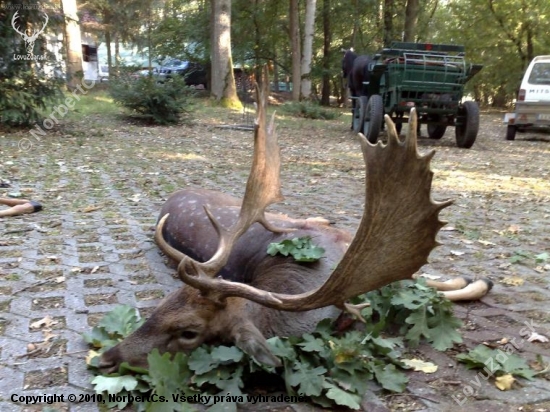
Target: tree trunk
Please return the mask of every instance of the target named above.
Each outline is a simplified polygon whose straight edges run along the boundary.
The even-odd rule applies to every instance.
[[[406,8],[405,13],[405,19],[404,36],[403,40],[406,42],[416,42],[416,32],[420,7],[419,4],[419,0],[407,0]]]
[[[115,73],[117,77],[120,75],[120,64],[121,60],[120,53],[120,48],[119,35],[115,33]]]
[[[112,71],[113,64],[112,60],[111,39],[111,15],[109,10],[105,9],[103,14],[104,20],[105,31],[104,33],[106,46],[107,56],[107,65],[109,73],[109,76],[111,76],[113,72]]]
[[[508,96],[507,96],[505,87],[499,87],[496,92],[493,96],[492,105],[492,107],[502,108],[505,107],[509,100],[508,101]]]
[[[527,50],[527,62],[529,63],[535,57],[534,54],[534,37],[530,22],[527,22],[526,36]]]
[[[385,47],[389,47],[392,41],[396,40],[394,37],[393,28],[394,0],[384,0],[383,19],[383,23],[384,27],[383,32],[383,39]]]
[[[360,25],[362,22],[359,16],[361,16],[361,8],[358,0],[353,0],[353,27],[351,37],[351,47],[355,50],[359,50],[364,48],[359,47],[360,29]]]
[[[313,51],[312,52],[315,23],[316,0],[306,0],[306,7],[305,16],[303,49],[301,69],[301,86],[300,99],[309,99],[311,96],[311,67]]]
[[[65,19],[64,31],[66,42],[67,58],[66,62],[67,70],[67,86],[69,90],[73,90],[78,86],[83,75],[82,52],[82,48],[80,28],[78,20],[76,0],[61,0],[62,8]]]
[[[231,0],[212,0],[211,39],[211,97],[216,101],[227,107],[234,107],[241,108],[242,106],[237,96],[235,80],[233,70],[231,47]]]
[[[330,76],[331,62],[331,43],[332,37],[330,23],[330,17],[331,5],[330,0],[323,0],[323,33],[324,37],[323,54],[323,69],[322,82],[321,105],[328,106],[330,105],[330,96],[331,86],[330,82],[331,74]]]
[[[107,56],[107,64],[108,68],[109,76],[111,76],[113,72],[112,69],[113,64],[112,63],[111,39],[111,33],[109,29],[105,29],[105,37]]]
[[[151,40],[152,24],[151,19],[152,11],[151,6],[149,6],[149,10],[147,22],[147,49],[148,66],[149,74],[150,78],[153,74],[152,67],[152,54],[151,56],[152,48],[152,38]]]
[[[299,19],[299,0],[290,0],[290,8],[289,12],[290,16],[290,37],[291,43],[292,65],[292,100],[297,101],[300,99],[301,82],[301,45]]]
[[[273,81],[274,85],[273,90],[274,92],[278,92],[280,91],[279,84],[279,70],[276,49],[273,53],[273,62],[272,60],[273,66]]]

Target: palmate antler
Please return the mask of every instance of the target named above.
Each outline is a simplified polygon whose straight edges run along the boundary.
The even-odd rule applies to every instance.
[[[238,296],[278,310],[293,311],[305,311],[333,305],[356,314],[361,307],[345,304],[348,299],[399,280],[411,279],[413,274],[426,263],[429,253],[438,244],[435,239],[437,232],[445,224],[438,219],[439,212],[453,202],[449,201],[439,203],[431,200],[430,193],[433,174],[428,167],[434,151],[422,156],[417,152],[417,117],[415,111],[411,110],[408,134],[404,141],[400,141],[395,127],[389,116],[385,118],[389,143],[372,145],[360,134],[360,140],[366,168],[366,192],[365,209],[360,226],[348,250],[330,277],[321,287],[306,293],[295,295],[273,293],[241,283],[227,281],[215,276],[226,263],[235,241],[255,222],[259,222],[272,231],[264,216],[265,207],[281,198],[279,187],[279,151],[273,127],[265,129],[266,91],[265,86],[263,92],[257,91],[258,101],[258,117],[255,129],[255,147],[254,158],[239,218],[232,228],[227,230],[221,227],[208,210],[208,215],[220,237],[218,250],[208,262],[200,263],[178,251],[165,242],[162,235],[162,227],[167,215],[158,224],[156,234],[157,243],[170,256],[179,262],[178,272],[182,281],[202,291],[206,297],[222,302],[227,297]]]

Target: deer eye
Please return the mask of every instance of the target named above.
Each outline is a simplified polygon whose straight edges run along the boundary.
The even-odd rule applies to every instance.
[[[182,338],[188,340],[192,340],[196,338],[198,335],[198,333],[193,331],[185,330],[182,333],[181,331],[180,338]]]

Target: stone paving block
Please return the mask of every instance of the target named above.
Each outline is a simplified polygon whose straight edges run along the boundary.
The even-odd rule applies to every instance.
[[[42,165],[31,174],[21,168],[17,180],[31,187],[46,207],[41,213],[0,221],[0,254],[0,412],[40,412],[44,405],[35,407],[9,403],[11,393],[91,393],[90,374],[85,365],[86,345],[81,336],[121,302],[149,314],[163,295],[181,287],[174,264],[161,254],[153,241],[153,228],[163,201],[172,189],[192,184],[242,196],[244,170],[234,160],[249,158],[249,134],[233,134],[212,140],[210,126],[196,125],[208,138],[190,138],[185,127],[175,129],[179,134],[163,141],[163,149],[151,136],[122,132],[99,141],[85,136],[82,146],[70,146],[69,139],[49,135],[38,151],[25,154],[27,161]],[[484,120],[479,144],[467,152],[442,144],[433,164],[435,169],[434,192],[435,199],[456,198],[455,205],[442,213],[453,229],[439,233],[443,246],[435,250],[424,272],[447,278],[462,275],[478,278],[486,275],[496,283],[492,293],[479,302],[456,305],[456,314],[465,322],[463,351],[485,341],[493,345],[503,337],[519,339],[526,321],[535,322],[537,332],[550,336],[550,319],[547,315],[550,302],[550,271],[530,260],[518,265],[509,262],[518,250],[534,255],[548,251],[548,222],[550,191],[539,178],[549,159],[540,142],[517,141],[508,146],[485,131],[494,127],[494,119]],[[283,156],[292,156],[292,170],[283,168],[282,177],[287,200],[271,209],[299,217],[323,216],[354,233],[360,220],[363,203],[363,168],[352,139],[341,138],[319,142],[282,132]],[[404,399],[418,411],[485,411],[550,410],[550,386],[542,379],[503,393],[490,382],[483,382],[479,396],[469,398],[461,407],[453,400],[478,372],[468,371],[449,355],[422,345],[415,353],[441,366],[435,375],[410,374],[408,393],[391,396],[371,387],[363,400],[363,410],[373,412],[400,410],[396,405]],[[49,315],[60,322],[48,332],[57,335],[53,353],[27,356],[27,344],[41,342],[45,331],[30,329],[30,323]],[[209,162],[183,164],[155,157],[167,147],[200,154]],[[550,354],[550,343],[522,343],[517,352],[529,359]],[[57,404],[59,411],[99,412],[97,404]],[[272,405],[261,406],[271,410],[304,412],[320,410],[312,405]],[[316,185],[305,184],[297,171],[308,176],[312,155],[316,157]],[[509,181],[497,173],[512,164],[520,172]],[[501,189],[489,192],[475,185],[475,179],[494,184]],[[508,286],[503,282],[508,276],[524,279],[524,285]],[[420,140],[421,151],[429,150],[435,142]],[[155,179],[154,190],[142,181],[143,175]],[[21,160],[14,146],[6,152],[17,162]],[[219,156],[220,150],[231,150],[232,156]],[[12,173],[0,164],[2,177]],[[115,150],[130,154],[123,157],[114,156]],[[173,133],[172,128],[158,129],[160,133]],[[101,207],[86,214],[86,206]],[[538,190],[529,182],[538,181]],[[139,194],[139,201],[129,200]],[[65,278],[58,285],[55,279]]]

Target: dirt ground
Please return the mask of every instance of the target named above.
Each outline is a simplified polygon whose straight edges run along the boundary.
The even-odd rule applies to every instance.
[[[166,292],[179,286],[152,240],[152,228],[162,203],[173,190],[192,184],[240,196],[243,192],[251,156],[252,132],[219,127],[220,125],[250,123],[251,116],[214,110],[204,112],[193,126],[147,127],[92,116],[49,132],[39,141],[27,133],[0,133],[0,178],[11,183],[11,188],[0,189],[0,196],[13,191],[43,203],[45,210],[36,214],[0,220],[0,411],[98,411],[94,403],[58,403],[34,406],[13,402],[13,395],[87,394],[91,375],[85,368],[86,346],[80,336],[117,304],[125,303],[139,307],[146,315]],[[490,278],[496,286],[481,302],[456,304],[456,313],[464,320],[464,343],[442,354],[422,345],[413,354],[440,366],[436,373],[411,372],[408,392],[396,396],[381,392],[373,385],[362,405],[365,411],[550,411],[550,374],[542,375],[532,382],[521,380],[509,392],[496,389],[493,379],[476,381],[477,371],[467,371],[453,356],[484,342],[495,348],[515,338],[517,354],[529,360],[538,369],[537,354],[550,361],[550,342],[529,342],[520,333],[528,324],[542,336],[550,336],[550,134],[520,133],[513,142],[505,141],[501,114],[484,113],[477,141],[471,150],[456,148],[453,128],[439,141],[420,139],[420,151],[435,148],[433,197],[437,200],[452,198],[456,203],[441,214],[449,222],[438,237],[443,245],[435,250],[422,272],[447,279],[459,275]],[[283,163],[282,178],[285,201],[272,208],[296,217],[322,216],[353,232],[359,223],[363,201],[363,167],[357,141],[348,130],[350,117],[346,114],[334,121],[293,120],[280,122],[279,135]],[[307,405],[266,405],[266,409],[312,411]],[[20,148],[21,139],[29,139],[30,147]]]

